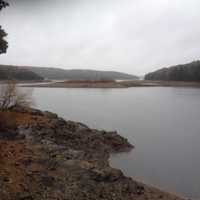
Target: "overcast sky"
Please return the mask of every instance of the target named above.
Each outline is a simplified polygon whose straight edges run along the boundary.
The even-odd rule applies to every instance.
[[[0,23],[10,36],[8,36],[9,46],[8,53],[4,55],[0,55],[0,63],[5,64],[58,67],[65,68],[87,68],[101,70],[113,70],[126,72],[138,75],[142,75],[145,73],[159,68],[176,64],[189,62],[200,58],[200,0],[33,0],[10,0],[10,7],[0,13]]]

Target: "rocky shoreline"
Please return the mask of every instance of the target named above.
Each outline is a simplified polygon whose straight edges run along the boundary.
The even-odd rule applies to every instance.
[[[0,194],[1,200],[134,200],[155,200],[159,199],[168,200],[181,200],[181,198],[175,196],[144,185],[124,176],[120,170],[111,168],[108,161],[111,153],[116,153],[133,149],[133,145],[130,144],[127,139],[123,138],[115,132],[109,132],[92,129],[82,123],[66,121],[55,114],[34,109],[27,110],[20,108],[16,108],[8,113],[16,118],[17,128],[13,130],[9,128],[0,133]]]

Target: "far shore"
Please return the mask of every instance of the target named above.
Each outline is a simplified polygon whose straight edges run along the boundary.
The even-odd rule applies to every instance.
[[[107,81],[98,81],[77,80],[73,81],[63,81],[40,83],[37,84],[36,82],[33,84],[26,83],[21,86],[24,87],[36,87],[55,88],[120,88],[139,87],[200,87],[200,82],[194,82],[174,81],[157,81],[137,80],[133,80],[113,81],[115,80]]]
[[[50,83],[53,81],[51,80],[14,80],[14,82],[17,84],[39,84]],[[0,80],[0,84],[4,84],[10,81],[13,81],[13,80]]]

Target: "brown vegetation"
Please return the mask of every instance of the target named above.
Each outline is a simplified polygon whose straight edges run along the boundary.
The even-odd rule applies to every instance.
[[[36,125],[50,126],[49,122],[47,117],[43,116],[35,116],[28,113],[22,113],[10,111],[0,111],[0,131],[10,130],[15,129],[19,126],[26,125]]]
[[[15,130],[17,128],[16,117],[12,115],[14,114],[7,112],[0,112],[0,132],[5,131],[11,130]]]
[[[81,83],[79,84],[84,83],[89,83],[93,84],[97,83],[95,84],[102,83],[115,83],[115,80],[68,80],[70,81],[65,81],[62,83],[73,83],[77,84],[76,83],[78,84]]]
[[[15,140],[17,141],[9,140],[11,141],[5,140],[0,140],[0,178],[4,178],[3,179],[4,184],[0,187],[4,192],[5,193],[1,193],[1,200],[16,200],[16,198],[20,199],[20,200],[26,197],[26,192],[24,191],[27,191],[32,188],[36,187],[37,182],[32,180],[30,177],[31,172],[38,172],[44,170],[42,165],[38,163],[32,162],[37,160],[39,157],[37,148],[30,144],[28,144],[23,140]]]

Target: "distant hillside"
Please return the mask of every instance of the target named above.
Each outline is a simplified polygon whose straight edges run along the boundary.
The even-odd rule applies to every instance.
[[[194,61],[194,62],[186,64],[174,66],[168,68],[164,68],[148,74],[146,75],[145,76],[145,80],[154,80],[173,81],[200,81],[200,61]]]
[[[81,70],[77,69],[73,70],[67,70],[56,68],[52,68],[34,67],[29,67],[30,70],[45,78],[49,79],[60,80],[67,80],[65,79],[72,80],[108,80],[127,79],[139,79],[136,76],[124,73],[112,71],[104,71],[86,70]]]
[[[37,74],[33,72],[28,69],[21,68],[13,66],[1,65],[0,66],[0,80],[5,80],[14,79],[20,81],[36,81],[43,80],[43,78]]]

